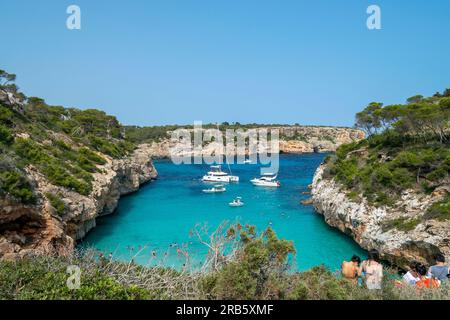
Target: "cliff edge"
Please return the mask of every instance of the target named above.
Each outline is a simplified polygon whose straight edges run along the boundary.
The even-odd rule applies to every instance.
[[[99,166],[99,171],[93,174],[92,193],[86,196],[51,183],[34,167],[30,165],[26,169],[29,178],[34,186],[34,191],[38,200],[32,205],[23,204],[7,196],[0,198],[0,259],[13,260],[27,255],[48,254],[55,253],[59,255],[69,254],[73,251],[76,240],[83,238],[89,230],[95,227],[97,216],[113,213],[121,196],[138,190],[141,185],[157,177],[157,173],[151,160],[150,149],[148,145],[139,145],[133,153],[122,159],[115,159],[105,156],[106,161],[104,165]],[[57,194],[65,208],[63,213],[58,213],[48,198],[47,194]]]
[[[434,256],[440,252],[450,259],[450,221],[428,220],[414,220],[418,222],[405,230],[389,227],[389,221],[407,221],[407,219],[415,219],[419,216],[423,216],[432,205],[443,198],[450,190],[442,187],[429,195],[421,195],[411,191],[405,190],[393,208],[386,206],[377,207],[370,204],[365,198],[352,200],[352,194],[332,178],[323,176],[326,165],[322,164],[317,170],[314,177],[311,190],[314,208],[323,215],[326,223],[338,229],[351,237],[365,250],[376,249],[380,252],[382,258],[397,266],[406,268],[411,261],[417,261],[427,264],[434,263]]]

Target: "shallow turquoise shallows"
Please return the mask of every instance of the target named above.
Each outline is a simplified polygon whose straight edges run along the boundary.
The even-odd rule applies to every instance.
[[[189,233],[197,223],[207,223],[211,231],[225,220],[234,221],[238,220],[243,224],[253,224],[261,231],[270,224],[279,237],[294,241],[296,250],[295,265],[298,270],[305,270],[323,263],[332,270],[338,269],[343,259],[350,259],[352,254],[366,255],[350,238],[327,225],[311,206],[305,206],[299,203],[309,196],[301,193],[309,190],[307,186],[311,183],[314,172],[325,156],[321,154],[309,154],[307,155],[281,155],[279,178],[282,186],[278,189],[268,189],[254,186],[248,181],[259,175],[259,165],[245,164],[231,166],[232,173],[240,177],[240,183],[226,185],[227,192],[219,194],[206,194],[201,190],[212,186],[203,184],[200,179],[209,167],[205,165],[175,165],[168,161],[156,161],[155,165],[159,173],[158,180],[144,186],[136,193],[121,199],[117,211],[112,215],[98,219],[97,226],[85,239],[81,246],[91,246],[107,254],[112,253],[116,259],[127,260],[133,258],[136,262],[147,265],[161,264],[165,266],[180,268],[186,260],[183,251],[189,251],[190,266],[194,268],[199,265],[208,250]],[[242,197],[244,207],[231,207],[227,204],[238,196]]]

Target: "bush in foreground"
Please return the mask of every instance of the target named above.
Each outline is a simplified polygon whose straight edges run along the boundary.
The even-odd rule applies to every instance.
[[[378,300],[425,299],[450,300],[450,285],[444,285],[437,289],[417,289],[413,287],[405,287],[399,288],[394,285],[395,272],[386,271],[382,290],[368,290],[363,287],[357,287],[333,273],[323,266],[316,267],[304,272],[294,272],[290,270],[289,255],[295,254],[291,242],[278,239],[273,231],[269,228],[259,235],[250,227],[235,225],[227,229],[225,233],[217,233],[210,237],[210,252],[205,262],[205,267],[193,272],[156,267],[149,268],[138,265],[133,262],[125,263],[107,259],[91,250],[67,258],[43,256],[25,259],[15,262],[0,262],[0,299],[37,299],[41,300],[70,299],[94,300],[99,299],[122,300],[163,299],[277,299],[304,300]],[[68,279],[67,266],[77,265],[82,272],[80,289],[71,291],[66,284]]]

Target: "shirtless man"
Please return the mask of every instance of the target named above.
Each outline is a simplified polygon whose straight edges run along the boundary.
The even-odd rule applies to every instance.
[[[361,261],[360,257],[356,255],[353,255],[350,262],[344,261],[342,264],[342,274],[344,278],[352,280],[352,282],[356,285],[358,282],[358,278],[360,274],[360,270],[359,265]]]

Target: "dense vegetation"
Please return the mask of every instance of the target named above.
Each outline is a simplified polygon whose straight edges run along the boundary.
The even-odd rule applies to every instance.
[[[123,157],[134,149],[134,144],[123,137],[124,129],[115,117],[108,115],[101,111],[92,109],[84,110],[49,105],[42,99],[35,97],[26,97],[14,83],[16,76],[0,70],[0,195],[7,195],[25,203],[33,203],[36,199],[32,185],[24,169],[32,165],[52,183],[87,196],[92,190],[93,173],[99,172],[99,165],[105,164],[106,160],[103,155],[119,158]],[[57,195],[48,195],[48,199],[59,213],[64,212],[63,205]]]
[[[127,139],[135,143],[147,143],[155,141],[158,142],[162,140],[170,138],[170,132],[171,132],[177,129],[194,129],[193,125],[168,125],[164,126],[145,126],[147,127],[129,126],[125,126],[125,132]],[[202,129],[218,129],[224,133],[229,129],[236,130],[240,129],[244,131],[251,129],[263,128],[282,127],[290,127],[301,126],[297,123],[293,125],[285,124],[260,124],[254,123],[246,124],[242,124],[238,122],[231,123],[227,122],[217,124],[210,123],[202,124]],[[308,138],[296,131],[295,134],[290,136],[284,135],[280,135],[279,139],[286,140],[291,140],[308,141]],[[319,138],[330,141],[334,143],[334,138],[330,136],[324,136]],[[323,126],[308,126],[302,125],[302,127],[325,127]]]
[[[211,250],[205,264],[209,267],[196,272],[180,271],[159,267],[148,268],[138,265],[133,262],[123,263],[110,260],[92,251],[83,252],[69,258],[55,257],[34,257],[15,262],[0,262],[0,299],[310,299],[314,300],[333,299],[341,300],[360,299],[450,299],[450,286],[444,285],[438,289],[417,289],[413,287],[397,287],[394,282],[395,274],[386,270],[382,290],[367,290],[364,286],[359,287],[333,273],[322,265],[304,272],[292,272],[289,258],[294,252],[292,242],[279,239],[270,228],[258,235],[252,226],[233,225],[226,229],[225,233],[217,236],[223,242],[210,241]],[[69,278],[66,267],[75,265],[81,269],[80,289],[71,290],[66,284]],[[234,250],[215,252],[218,247],[224,248],[233,243]]]
[[[450,90],[446,89],[444,93],[438,93],[431,97],[415,96],[408,99],[407,104],[384,106],[380,103],[372,103],[356,116],[356,125],[368,132],[368,138],[359,142],[341,146],[337,151],[335,155],[328,158],[326,174],[334,177],[350,190],[349,195],[356,200],[361,195],[375,205],[383,205],[394,206],[400,195],[406,190],[412,190],[417,193],[430,194],[438,188],[450,186]],[[432,206],[423,218],[444,219],[450,218],[448,192],[446,198]],[[391,226],[406,230],[413,229],[420,219],[404,221],[392,221]]]

